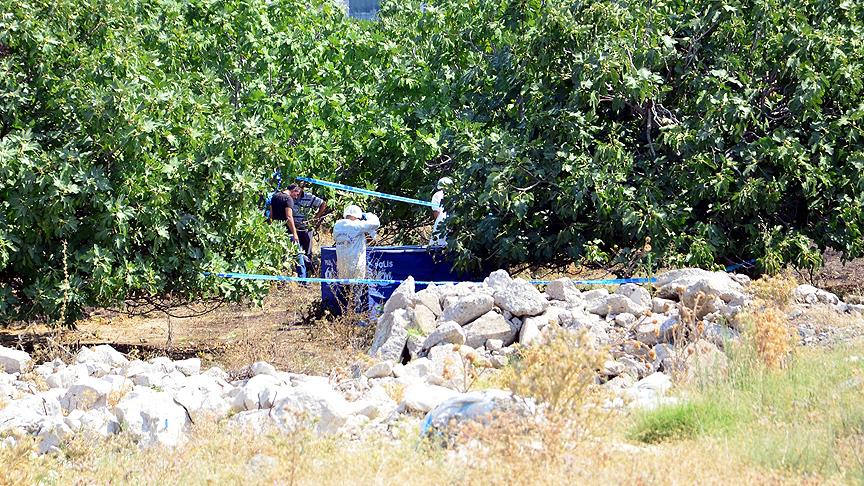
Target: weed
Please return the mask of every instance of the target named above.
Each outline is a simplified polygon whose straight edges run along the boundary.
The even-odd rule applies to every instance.
[[[590,337],[586,331],[574,332],[556,327],[549,330],[542,342],[521,350],[520,359],[504,370],[504,379],[509,382],[509,387],[516,395],[533,398],[545,404],[551,416],[565,417],[581,409],[589,397],[590,390],[596,382],[596,370],[602,369],[604,363],[609,357],[608,350],[593,347]]]
[[[793,300],[793,291],[797,287],[798,283],[792,275],[787,273],[774,276],[766,276],[752,282],[748,288],[755,298],[771,306],[782,310],[786,310]]]
[[[777,307],[767,306],[764,302],[756,301],[752,308],[746,312],[739,314],[738,319],[739,328],[744,329],[744,337],[747,343],[752,346],[761,362],[770,369],[781,369],[787,366],[795,350],[797,340],[793,328],[789,325],[787,315]]]

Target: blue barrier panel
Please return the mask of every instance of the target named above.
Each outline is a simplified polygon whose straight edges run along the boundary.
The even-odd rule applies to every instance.
[[[481,272],[477,275],[461,273],[454,270],[452,263],[444,258],[443,251],[439,248],[430,248],[423,246],[374,246],[367,249],[367,279],[402,281],[411,275],[417,281],[452,282],[482,280],[485,275]],[[338,278],[336,263],[335,247],[321,247],[321,278]],[[399,282],[390,284],[369,285],[369,298],[376,304],[383,304],[392,294],[398,286]],[[338,312],[340,308],[337,298],[339,284],[322,283],[322,301],[325,308]],[[420,290],[426,288],[426,284],[416,284],[415,289]]]

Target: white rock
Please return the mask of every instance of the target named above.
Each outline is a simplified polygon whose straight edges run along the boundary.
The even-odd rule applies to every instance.
[[[687,372],[686,378],[691,381],[708,382],[722,379],[726,376],[728,365],[728,357],[714,345],[703,339],[697,341],[688,345],[684,350],[683,354]]]
[[[289,387],[280,379],[274,376],[266,374],[262,374],[251,377],[245,384],[234,396],[232,403],[232,408],[236,410],[249,410],[271,408],[280,395],[284,395],[288,393]]]
[[[385,304],[383,310],[384,315],[389,314],[399,309],[407,309],[412,303],[413,297],[415,294],[415,283],[413,277],[410,276],[399,285]]]
[[[581,294],[583,300],[588,301],[592,301],[598,299],[603,299],[609,295],[609,291],[605,288],[598,288],[585,292]]]
[[[158,367],[140,360],[131,361],[124,366],[122,370],[122,374],[127,377],[131,378],[139,374],[151,372],[161,371]]]
[[[402,309],[398,309],[390,313],[387,313],[378,320],[372,346],[369,354],[384,359],[389,359],[395,361],[400,361],[408,339],[408,332],[407,327],[410,321],[410,315],[408,310]]]
[[[408,351],[409,359],[412,360],[419,358],[423,350],[422,346],[425,339],[422,335],[415,334],[409,332],[405,347],[406,350]]]
[[[435,374],[435,364],[429,359],[424,357],[412,361],[403,366],[404,377],[425,380],[430,376]]]
[[[131,379],[135,385],[140,386],[154,388],[161,388],[168,375],[161,371],[155,371],[153,372],[141,373],[134,375]]]
[[[218,366],[214,366],[209,369],[202,374],[205,376],[209,376],[221,379],[226,381],[229,377],[228,373]]]
[[[565,309],[551,305],[544,313],[538,316],[526,317],[524,318],[524,323],[531,321],[538,330],[541,330],[548,325],[559,325],[564,326],[566,322],[572,319],[572,313]],[[517,325],[521,326],[523,322],[519,322]]]
[[[116,417],[105,408],[100,408],[87,411],[79,410],[72,411],[65,419],[65,424],[74,432],[80,432],[91,433],[106,437],[120,432],[120,424]]]
[[[621,313],[616,315],[614,319],[615,324],[621,327],[625,327],[626,328],[633,324],[636,320],[636,316],[630,313]]]
[[[467,356],[471,354],[476,354],[473,348],[466,346],[447,345],[436,346],[430,349],[428,357],[434,365],[434,376],[438,376],[443,378],[441,382],[437,383],[447,387],[460,390],[465,388],[466,371],[470,365],[467,360]]]
[[[400,408],[406,410],[425,413],[428,412],[449,398],[459,394],[455,391],[441,386],[422,384],[414,384],[405,388],[403,395],[403,399],[400,404]]]
[[[485,345],[488,350],[492,352],[500,352],[503,347],[503,341],[499,339],[487,339]]]
[[[457,322],[451,321],[444,321],[430,334],[426,338],[421,345],[421,349],[426,350],[430,349],[440,344],[455,344],[460,345],[465,343],[466,339],[466,334],[462,327]]]
[[[40,422],[44,418],[49,415],[43,412],[39,405],[35,400],[25,398],[18,400],[13,400],[5,404],[4,408],[0,408],[0,435],[6,432],[15,431],[26,434],[34,434],[38,432]]]
[[[803,303],[814,304],[819,303],[833,305],[840,303],[839,297],[835,294],[806,284],[801,284],[793,290],[793,295],[798,303]]]
[[[374,364],[368,369],[365,374],[368,378],[372,379],[388,377],[393,376],[393,362],[388,360],[384,360]]]
[[[416,304],[413,310],[411,322],[408,327],[421,331],[425,337],[427,336],[435,330],[438,324],[436,321],[436,314],[426,306],[422,304]]]
[[[518,335],[519,329],[501,315],[493,311],[490,311],[464,327],[466,345],[472,348],[477,348],[483,346],[488,339],[501,339],[505,346],[513,343]]]
[[[428,287],[415,293],[413,297],[413,301],[416,309],[416,305],[423,305],[432,312],[436,318],[440,316],[442,312],[442,309],[440,303],[440,298],[434,284],[432,284]]]
[[[265,435],[276,428],[276,423],[271,419],[271,410],[252,410],[240,412],[232,416],[229,420],[229,424],[242,430],[253,433],[259,436]]]
[[[285,429],[292,430],[302,423],[315,425],[317,431],[322,434],[332,434],[337,433],[351,415],[352,407],[341,394],[334,390],[328,385],[307,383],[290,389],[291,393],[274,404],[272,415],[279,425]]]
[[[46,382],[50,388],[68,388],[72,383],[89,376],[89,373],[86,365],[82,364],[74,364],[58,370],[54,373],[46,378]]]
[[[674,301],[657,297],[654,297],[652,300],[651,309],[653,313],[662,314],[666,314],[671,312],[675,309],[677,304]]]
[[[635,331],[635,339],[646,345],[653,346],[661,342],[661,325],[655,322],[645,322],[636,326]]]
[[[587,302],[586,309],[588,312],[602,316],[611,315],[615,315],[623,313],[629,313],[635,315],[641,315],[648,310],[648,306],[638,303],[624,295],[618,294],[612,294],[604,298],[600,297]]]
[[[8,373],[23,373],[28,369],[32,362],[30,355],[26,352],[22,351],[0,346],[0,369]]]
[[[99,361],[113,367],[119,367],[125,365],[129,362],[128,358],[109,345],[103,344],[104,345],[99,345],[92,348],[92,352],[97,356]]]
[[[172,395],[166,392],[158,392],[145,389],[135,389],[116,405],[113,410],[121,425],[122,430],[128,432],[144,446],[149,446],[157,443],[171,447],[179,445],[185,440],[184,431],[190,422],[186,410],[180,405],[176,403]]]
[[[62,416],[50,416],[42,419],[39,424],[39,429],[36,435],[39,440],[38,450],[39,454],[44,454],[50,452],[60,452],[59,447],[64,440],[72,434],[72,430],[66,425]]]
[[[650,293],[644,288],[638,285],[631,283],[620,285],[615,294],[627,296],[629,298],[641,307],[648,309],[652,306],[652,299]]]
[[[258,361],[251,365],[250,369],[252,376],[264,375],[277,376],[277,371],[275,367],[268,363],[263,361]]]
[[[581,302],[581,293],[576,287],[571,279],[567,278],[559,278],[549,283],[546,290],[547,295],[552,299],[562,301],[573,303]]]
[[[226,416],[232,409],[231,404],[226,397],[233,391],[233,387],[222,379],[210,376],[196,375],[186,380],[183,387],[173,393],[174,400],[186,409],[192,421],[196,422],[204,418],[220,418]],[[268,393],[264,393],[260,400],[272,402],[273,397]],[[245,399],[242,407],[245,407]],[[241,393],[237,391],[235,395]]]
[[[608,376],[617,376],[623,374],[627,369],[624,364],[614,360],[605,360],[603,370],[603,375]]]
[[[61,401],[62,406],[66,411],[81,410],[88,410],[99,407],[106,407],[108,398],[113,389],[112,383],[101,379],[90,377],[86,377],[77,381],[71,385]]]
[[[509,274],[504,269],[500,269],[493,272],[484,280],[484,284],[496,291],[505,289],[511,285],[513,281]]]
[[[188,376],[196,375],[200,373],[201,365],[201,360],[198,358],[190,358],[188,359],[175,361],[174,363],[177,370]]]
[[[539,338],[541,334],[533,318],[527,318],[520,329],[518,342],[524,346],[529,346]],[[493,340],[498,341],[498,338]]]
[[[156,369],[168,374],[176,369],[175,364],[170,358],[162,356],[163,357],[155,357],[148,362],[157,368]]]
[[[541,314],[548,308],[549,304],[545,297],[539,291],[535,286],[522,279],[514,279],[510,284],[503,288],[495,290],[494,297],[494,304],[518,317],[527,316],[535,316]]]
[[[82,363],[85,367],[89,376],[97,378],[100,378],[113,372],[114,368],[108,363],[96,360],[87,361]]]
[[[727,342],[737,340],[740,336],[740,332],[720,324],[709,324],[704,327],[703,338],[714,345],[723,348]]]
[[[397,408],[398,404],[389,397],[385,389],[378,385],[374,385],[356,402],[351,404],[355,413],[360,414],[370,419],[389,416]]]
[[[632,401],[631,406],[635,408],[652,408],[668,402],[663,398],[671,388],[672,384],[670,377],[662,372],[656,372],[639,381],[634,385],[626,390],[626,393]]]
[[[665,372],[677,371],[676,360],[676,353],[674,349],[671,345],[663,343],[654,346],[652,350],[654,351],[653,368],[658,369],[662,368]]]
[[[496,300],[490,295],[483,293],[476,293],[471,295],[461,296],[448,306],[444,308],[441,317],[441,321],[453,321],[461,325],[464,325],[492,310]]]

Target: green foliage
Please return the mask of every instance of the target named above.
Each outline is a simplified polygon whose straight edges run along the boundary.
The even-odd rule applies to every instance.
[[[556,0],[384,1],[379,22],[353,22],[330,0],[135,0],[107,5],[89,0],[0,0],[0,314],[5,317],[57,316],[65,293],[73,320],[85,305],[106,305],[139,296],[214,297],[260,296],[267,286],[202,278],[200,271],[231,270],[281,273],[287,248],[280,228],[268,227],[255,211],[266,177],[277,166],[287,175],[309,175],[414,197],[428,197],[439,175],[455,176],[458,191],[448,196],[452,250],[464,266],[606,261],[623,249],[638,257],[646,237],[652,237],[649,265],[713,265],[728,257],[757,257],[763,270],[774,271],[789,263],[805,267],[819,265],[819,250],[832,247],[851,259],[864,251],[862,116],[864,8],[859,2],[815,0],[658,0],[646,2]],[[423,209],[381,201],[364,203],[403,232],[429,220]],[[68,241],[69,289],[63,288],[62,241]]]
[[[757,256],[763,269],[774,272],[787,262],[805,267],[819,265],[819,249],[834,247],[850,257],[862,255],[862,113],[864,54],[864,7],[860,3],[802,0],[614,2],[610,1],[482,2],[443,2],[429,15],[441,24],[439,48],[428,54],[443,80],[454,71],[452,106],[464,123],[448,148],[457,160],[460,184],[451,223],[458,237],[453,247],[467,262],[488,259],[501,263],[542,262],[581,257],[600,240],[603,248],[637,247],[650,235],[657,263],[668,265],[710,265],[725,257]],[[470,29],[458,19],[475,18]]]
[[[657,443],[670,440],[692,439],[697,437],[716,434],[734,427],[737,418],[729,411],[717,404],[702,401],[697,403],[691,402],[680,404],[662,406],[656,409],[644,413],[638,416],[637,422],[630,432],[630,438],[645,443]]]

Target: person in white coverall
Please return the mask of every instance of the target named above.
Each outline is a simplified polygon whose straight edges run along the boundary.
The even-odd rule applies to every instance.
[[[335,223],[333,231],[337,261],[337,270],[338,278],[345,279],[362,279],[366,277],[367,261],[366,255],[367,245],[366,238],[368,234],[373,240],[380,225],[378,217],[371,213],[364,213],[360,207],[355,205],[348,205],[343,212],[343,218]]]
[[[435,205],[432,209],[433,213],[434,221],[432,232],[428,246],[446,246],[446,240],[442,224],[446,218],[447,214],[443,207],[443,201],[445,193],[445,189],[452,185],[453,181],[448,177],[442,177],[437,184],[437,191],[433,194],[431,202]]]

